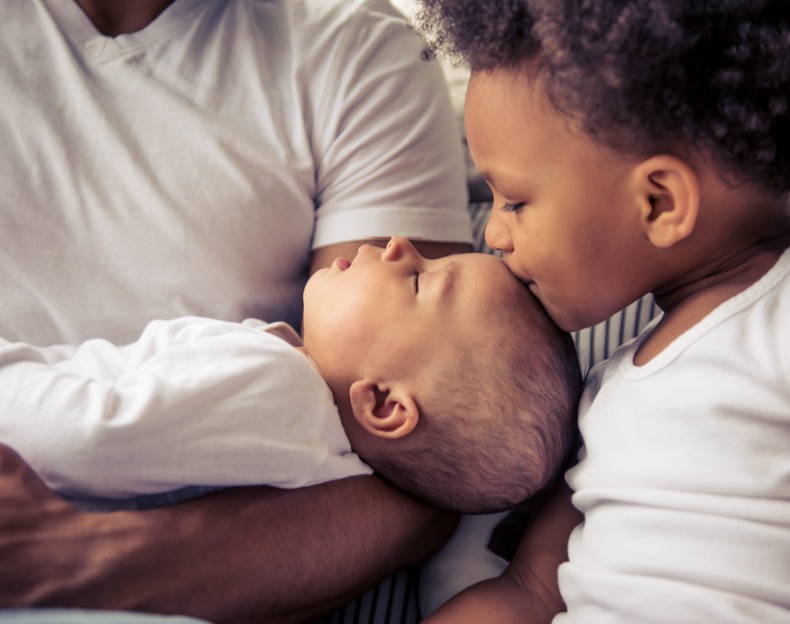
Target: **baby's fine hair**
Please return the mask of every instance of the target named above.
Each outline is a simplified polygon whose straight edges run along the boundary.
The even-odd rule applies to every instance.
[[[594,141],[611,148],[642,157],[664,152],[686,158],[693,149],[712,159],[726,181],[734,184],[746,182],[780,197],[790,192],[790,3],[786,0],[422,0],[423,8],[419,21],[430,46],[469,64],[474,72],[496,69],[525,70],[546,78],[542,84],[551,103],[561,113],[575,119]]]
[[[482,327],[474,344],[455,344],[459,357],[454,365],[445,368],[430,396],[420,399],[421,418],[416,444],[371,462],[376,471],[395,485],[435,506],[465,513],[482,513],[507,509],[537,493],[552,481],[562,467],[575,438],[577,409],[582,387],[582,380],[577,353],[570,335],[560,330],[524,286],[524,296],[492,303],[489,326]]]

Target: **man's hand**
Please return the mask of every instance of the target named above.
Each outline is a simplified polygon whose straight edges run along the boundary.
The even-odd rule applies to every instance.
[[[13,450],[4,445],[0,445],[0,606],[15,606],[37,603],[43,604],[53,599],[47,579],[69,579],[75,571],[58,558],[58,543],[78,531],[80,513],[51,492],[46,487]]]
[[[354,477],[292,491],[263,487],[231,488],[186,503],[139,512],[90,513],[76,510],[51,493],[12,450],[0,444],[0,606],[71,606],[185,614],[218,622],[309,622],[354,598],[399,569],[415,564],[436,551],[453,532],[457,516],[426,508],[373,477]]]
[[[90,606],[103,602],[103,588],[112,582],[102,574],[101,560],[106,546],[114,548],[113,556],[119,560],[127,556],[132,542],[123,539],[135,526],[142,527],[133,513],[95,514],[78,510],[50,491],[16,452],[7,446],[0,444],[0,607],[27,606],[33,605]],[[112,517],[116,524],[104,522]],[[135,565],[130,555],[129,566]]]

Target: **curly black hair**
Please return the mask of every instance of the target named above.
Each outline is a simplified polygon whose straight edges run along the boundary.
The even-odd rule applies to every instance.
[[[748,182],[780,196],[790,193],[790,0],[421,0],[423,6],[418,20],[429,47],[469,64],[474,71],[529,68],[545,77],[546,94],[558,111],[576,118],[591,137],[607,147],[645,155],[662,151],[687,156],[692,149],[707,154],[733,182]]]

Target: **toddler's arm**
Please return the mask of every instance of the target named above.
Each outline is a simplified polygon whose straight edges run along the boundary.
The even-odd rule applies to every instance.
[[[567,560],[567,547],[568,539],[573,528],[581,522],[582,516],[571,503],[571,491],[563,481],[546,495],[527,528],[512,562],[501,576],[474,585],[452,599],[426,620],[424,624],[476,624],[483,621],[493,624],[497,623],[524,622],[535,624],[549,623],[556,614],[564,610],[564,603],[560,595],[557,580],[557,571],[560,564]]]

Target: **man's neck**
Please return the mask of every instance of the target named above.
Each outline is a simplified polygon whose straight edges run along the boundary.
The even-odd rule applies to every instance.
[[[75,0],[99,31],[104,35],[113,37],[122,34],[135,32],[143,29],[156,19],[174,0]]]

